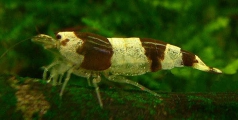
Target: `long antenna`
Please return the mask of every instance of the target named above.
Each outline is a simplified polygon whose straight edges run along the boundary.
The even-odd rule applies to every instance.
[[[2,57],[6,55],[9,51],[10,50],[19,44],[25,41],[30,40],[30,39],[31,38],[20,41],[9,48],[1,55],[0,59],[2,59]]]

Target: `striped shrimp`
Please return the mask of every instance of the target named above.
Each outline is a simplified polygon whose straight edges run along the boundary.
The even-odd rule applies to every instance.
[[[105,76],[109,81],[131,84],[156,96],[160,96],[158,93],[154,92],[139,84],[124,77],[125,76],[135,76],[144,74],[148,72],[155,72],[161,70],[166,70],[171,69],[175,67],[182,67],[186,66],[194,68],[203,71],[217,73],[223,73],[219,69],[207,66],[197,55],[181,49],[181,48],[164,42],[148,38],[106,38],[102,36],[90,33],[83,33],[71,31],[67,31],[63,32],[58,32],[55,39],[47,35],[41,34],[36,36],[32,38],[32,41],[43,45],[47,49],[57,49],[59,57],[51,64],[45,67],[43,77],[45,80],[47,75],[46,75],[48,70],[50,70],[50,79],[52,79],[55,85],[59,79],[60,81],[66,72],[66,75],[60,94],[62,96],[65,88],[70,78],[71,74],[87,78],[89,85],[94,85],[100,107],[104,106],[99,92],[99,88],[97,84],[101,81],[101,75]]]

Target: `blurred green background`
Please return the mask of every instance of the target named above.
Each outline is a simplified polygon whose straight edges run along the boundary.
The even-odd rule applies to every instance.
[[[25,77],[41,78],[43,73],[42,66],[50,64],[54,57],[51,53],[43,49],[44,48],[31,42],[30,38],[40,33],[53,36],[57,31],[71,30],[89,32],[99,34],[106,37],[135,37],[152,38],[164,41],[174,45],[179,46],[185,50],[192,52],[198,55],[207,65],[219,68],[223,70],[224,74],[216,74],[208,73],[189,68],[176,68],[170,71],[162,71],[129,78],[134,80],[151,89],[155,89],[159,91],[168,92],[238,92],[238,73],[237,75],[238,64],[238,0],[232,0],[227,1],[223,0],[211,0],[207,1],[183,0],[127,0],[66,0],[62,1],[58,0],[53,1],[45,0],[0,0],[0,55],[9,50],[4,56],[0,58],[0,73],[9,74],[13,74]],[[86,79],[73,76],[70,84],[87,85]],[[101,82],[101,87],[107,87],[114,86],[121,87],[126,86],[118,83]],[[23,40],[27,40],[15,46],[14,45]]]

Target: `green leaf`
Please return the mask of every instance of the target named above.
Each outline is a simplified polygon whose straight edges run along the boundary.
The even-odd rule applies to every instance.
[[[229,74],[233,74],[237,73],[238,67],[238,59],[234,61],[227,65],[223,70],[224,73]]]

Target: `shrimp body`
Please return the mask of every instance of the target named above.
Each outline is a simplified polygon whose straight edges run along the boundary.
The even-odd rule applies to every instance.
[[[175,67],[182,67],[186,66],[194,68],[203,71],[217,73],[223,73],[219,69],[207,66],[197,55],[181,49],[181,48],[164,42],[148,38],[105,38],[105,37],[90,33],[77,33],[72,31],[58,32],[55,39],[46,35],[40,35],[33,37],[32,41],[42,44],[46,49],[50,49],[54,48],[58,50],[60,58],[54,64],[54,62],[50,65],[45,70],[51,69],[51,79],[53,75],[54,76],[64,75],[64,73],[67,73],[65,79],[60,95],[62,96],[66,85],[69,79],[71,74],[73,74],[87,78],[90,86],[91,82],[95,88],[98,98],[99,103],[101,107],[103,106],[97,83],[99,83],[103,74],[108,80],[116,82],[131,84],[157,96],[161,96],[160,95],[133,81],[127,79],[122,76],[134,76],[144,74],[148,72],[155,72],[161,70],[166,70],[171,69]]]

